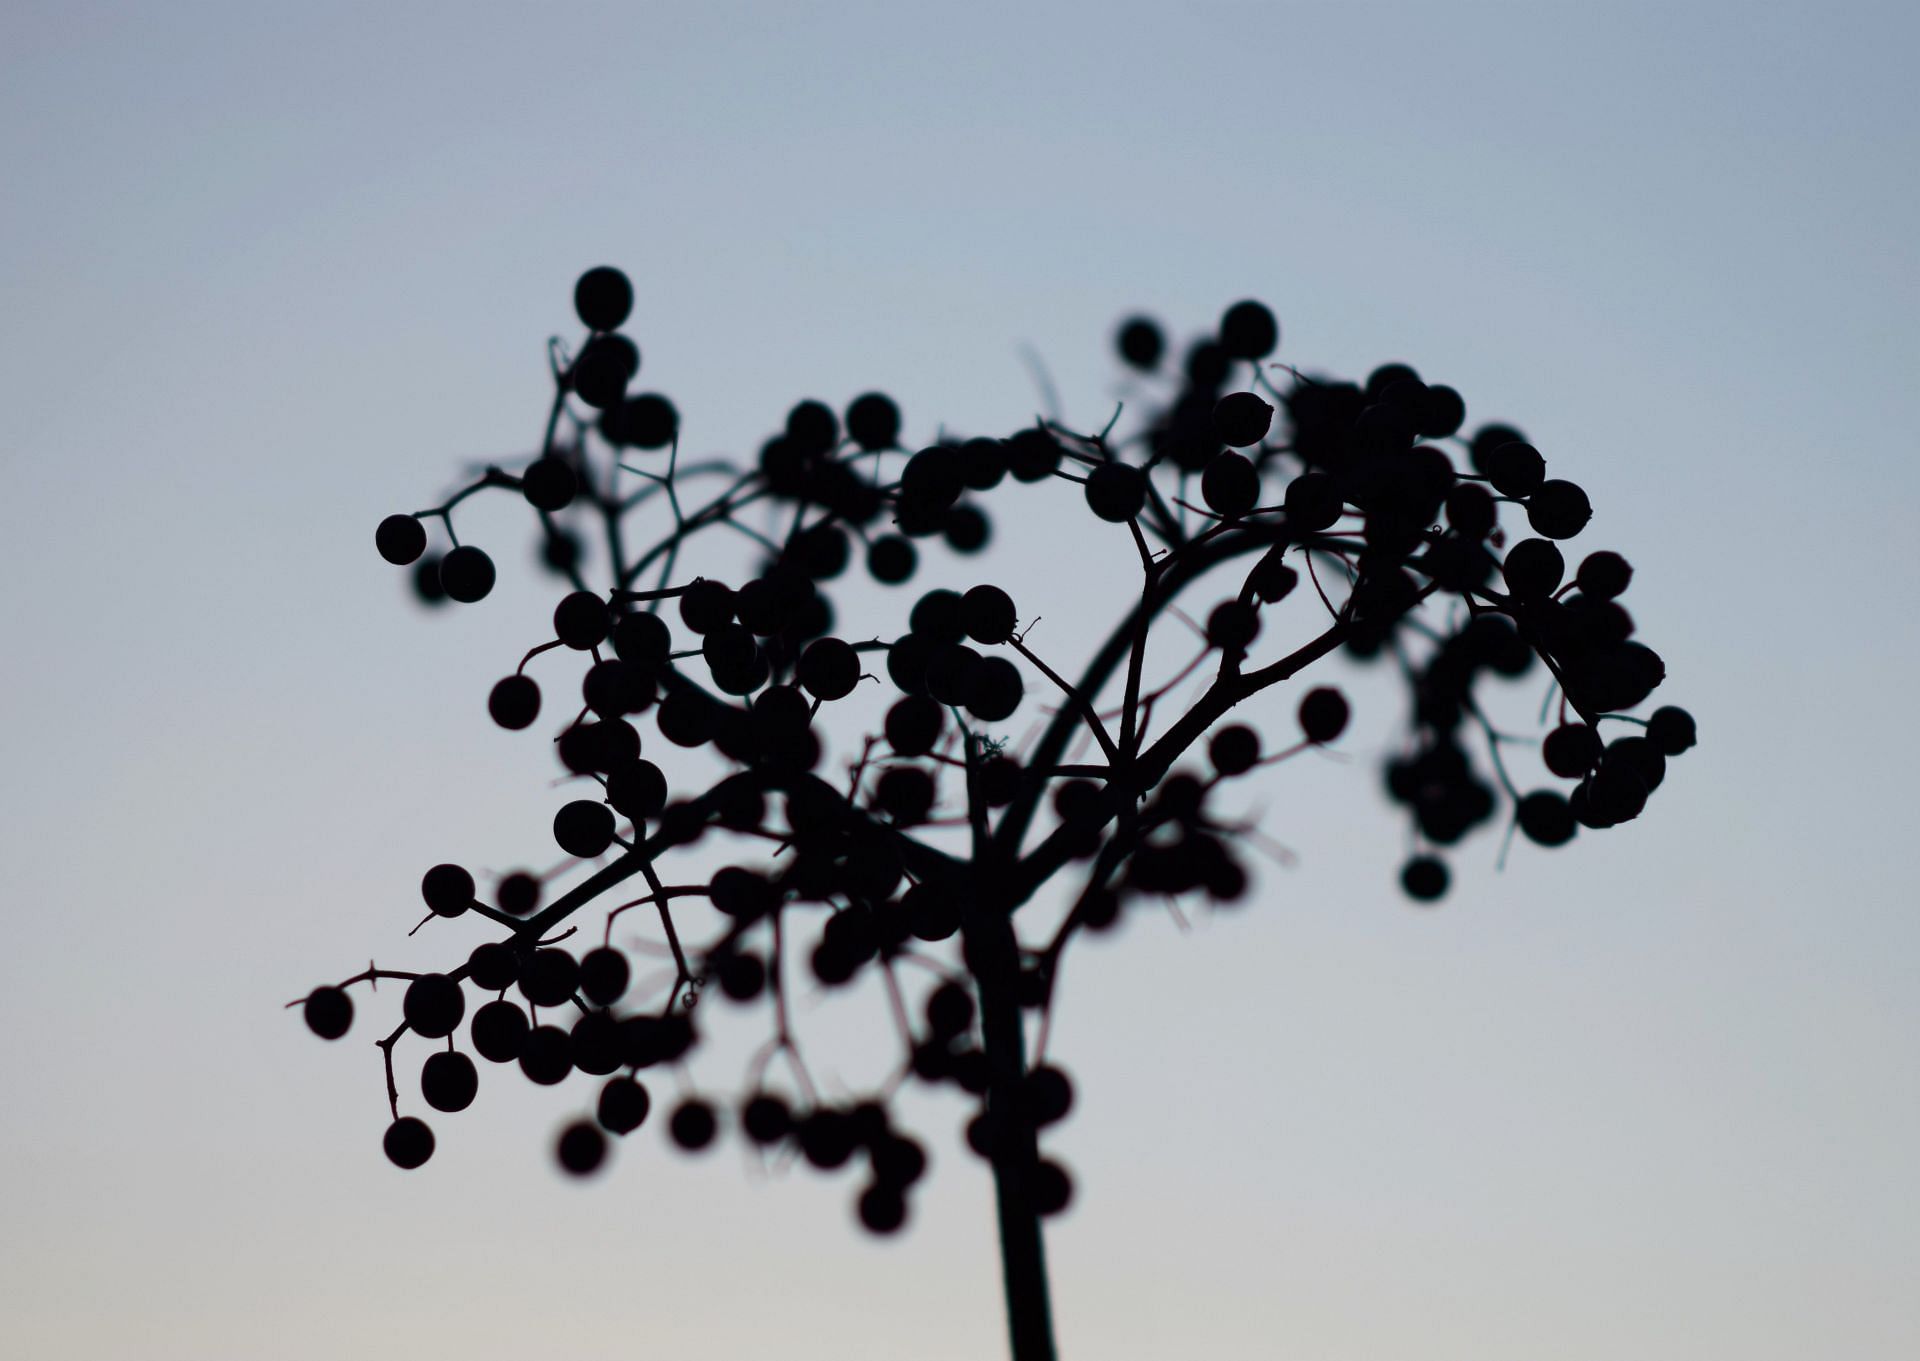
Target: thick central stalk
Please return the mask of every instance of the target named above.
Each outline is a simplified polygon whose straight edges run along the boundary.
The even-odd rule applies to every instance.
[[[1031,1193],[1031,1176],[1037,1160],[1037,1142],[1032,1123],[1023,1115],[1020,1093],[1025,1071],[1025,1046],[1018,990],[1019,960],[1011,917],[992,908],[974,913],[966,934],[968,960],[980,990],[984,1047],[989,1065],[988,1111],[993,1128],[992,1157],[1009,1328],[1013,1361],[1055,1361],[1041,1221]]]

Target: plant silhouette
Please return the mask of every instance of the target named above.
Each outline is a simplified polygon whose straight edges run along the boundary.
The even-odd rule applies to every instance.
[[[1046,418],[1004,437],[944,438],[909,452],[898,407],[883,393],[795,405],[752,463],[681,460],[677,408],[660,393],[632,393],[641,353],[621,332],[634,302],[627,276],[602,266],[580,277],[573,302],[587,335],[575,350],[550,342],[554,394],[540,454],[515,470],[494,466],[437,507],[381,521],[374,543],[430,607],[484,600],[496,582],[491,556],[454,536],[456,509],[482,492],[521,497],[539,522],[545,566],[567,585],[544,638],[485,697],[492,723],[513,733],[543,725],[576,792],[552,816],[557,868],[504,873],[486,902],[467,867],[435,864],[419,884],[428,919],[478,914],[499,932],[439,973],[369,969],[293,1002],[322,1039],[350,1032],[354,984],[404,981],[401,1023],[380,1039],[391,1118],[384,1151],[402,1169],[430,1161],[436,1134],[403,1106],[392,1055],[406,1033],[448,1043],[421,1070],[419,1098],[437,1113],[472,1103],[483,1070],[458,1047],[545,1086],[579,1071],[603,1079],[592,1112],[564,1126],[553,1150],[562,1169],[586,1177],[653,1114],[646,1070],[685,1063],[701,1040],[694,1006],[716,988],[730,1005],[763,1008],[773,1028],[733,1101],[686,1096],[662,1114],[672,1143],[692,1154],[732,1136],[828,1170],[859,1167],[854,1213],[876,1235],[900,1231],[929,1162],[922,1143],[893,1123],[888,1100],[903,1082],[956,1087],[976,1106],[966,1140],[993,1170],[1013,1354],[1022,1361],[1054,1354],[1041,1223],[1073,1200],[1074,1180],[1040,1140],[1074,1105],[1068,1073],[1041,1057],[1063,953],[1080,934],[1109,931],[1136,902],[1199,898],[1224,907],[1247,897],[1249,828],[1218,810],[1219,796],[1248,772],[1339,741],[1351,714],[1340,689],[1315,684],[1281,705],[1268,695],[1333,654],[1395,667],[1410,691],[1410,730],[1385,779],[1413,826],[1398,885],[1420,905],[1448,894],[1445,849],[1493,822],[1547,849],[1634,818],[1696,735],[1691,716],[1672,706],[1634,717],[1665,677],[1620,600],[1634,574],[1616,551],[1588,552],[1569,576],[1562,546],[1588,526],[1589,500],[1510,425],[1485,423],[1467,438],[1462,396],[1394,362],[1354,384],[1272,362],[1281,334],[1267,306],[1239,301],[1174,369],[1160,324],[1128,317],[1114,345],[1147,397],[1146,419],[1085,433]],[[1056,534],[1046,518],[989,520],[977,492],[1076,481],[1088,513],[1131,544],[1139,574],[1114,587],[1111,634],[1064,672],[1031,648],[1019,593],[977,571],[917,595],[906,633],[884,638],[837,609],[861,571],[886,589],[915,582],[929,541],[985,562],[994,533]],[[803,975],[831,990],[872,974],[883,981],[901,1046],[895,1079],[860,1100],[829,1100],[810,1077],[788,1003]],[[1538,736],[1504,733],[1485,714],[1481,682],[1535,672],[1548,689]],[[672,980],[649,989],[613,936],[628,912],[651,916],[673,961]],[[877,733],[836,722],[838,707],[865,687],[897,692]],[[743,570],[724,578],[682,568],[693,542],[732,537]],[[1311,639],[1290,651],[1261,648],[1264,627],[1284,610],[1321,618]],[[1502,751],[1536,745],[1549,786],[1521,790]],[[675,870],[699,841],[724,846],[725,866],[694,882]],[[1028,742],[993,735],[1024,705],[1043,717]],[[1021,929],[1043,890],[1063,897],[1049,930]],[[584,534],[605,539],[604,578],[588,580]],[[1510,542],[1502,512],[1532,532]],[[829,778],[829,740],[846,767]],[[1203,625],[1178,609],[1197,596]]]

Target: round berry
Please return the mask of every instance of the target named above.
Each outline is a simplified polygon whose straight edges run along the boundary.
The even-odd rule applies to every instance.
[[[1521,541],[1508,551],[1502,570],[1509,589],[1517,600],[1540,600],[1551,596],[1562,580],[1565,567],[1564,558],[1557,546],[1548,539],[1535,538]]]
[[[1610,550],[1600,550],[1588,555],[1580,564],[1575,578],[1582,595],[1595,599],[1614,599],[1624,593],[1632,579],[1632,568],[1621,555]]]
[[[530,726],[539,714],[541,698],[537,683],[525,675],[514,675],[503,678],[494,685],[488,699],[489,714],[497,725],[508,730],[522,730]]]
[[[1252,768],[1259,761],[1261,753],[1261,741],[1256,731],[1247,725],[1233,724],[1218,730],[1210,739],[1208,751],[1209,759],[1222,776],[1237,776]]]
[[[627,958],[619,950],[603,945],[590,951],[579,961],[579,981],[581,990],[589,1000],[599,1006],[611,1006],[626,992],[630,979],[630,968]]]
[[[1136,315],[1125,319],[1116,333],[1115,344],[1120,357],[1130,366],[1142,372],[1150,372],[1157,367],[1165,351],[1165,336],[1159,325],[1151,318]]]
[[[1315,687],[1304,696],[1299,707],[1299,722],[1308,741],[1318,744],[1329,742],[1337,738],[1347,725],[1350,714],[1348,703],[1339,691],[1330,687]]]
[[[1259,474],[1249,459],[1237,453],[1224,452],[1215,456],[1207,465],[1203,473],[1201,487],[1203,499],[1210,509],[1229,519],[1241,517],[1253,509],[1258,499],[1260,488]]]
[[[597,1118],[603,1127],[617,1135],[625,1135],[640,1127],[651,1111],[651,1099],[646,1087],[634,1078],[613,1078],[603,1086],[597,1104]]]
[[[382,558],[391,564],[401,566],[412,564],[424,553],[427,541],[425,529],[413,515],[393,514],[382,520],[376,530],[376,547]]]
[[[1250,392],[1233,392],[1221,397],[1212,408],[1212,429],[1221,442],[1234,447],[1245,447],[1259,444],[1271,427],[1274,408],[1257,394]]]
[[[555,512],[563,509],[573,501],[577,491],[577,478],[572,468],[562,459],[544,455],[530,464],[522,476],[522,493],[526,501],[537,509],[548,512]]]
[[[902,536],[890,534],[875,539],[868,549],[867,564],[869,572],[876,581],[889,585],[896,585],[907,581],[913,574],[917,564],[917,551],[911,541]]]
[[[310,993],[304,1004],[303,1017],[310,1030],[319,1037],[328,1040],[335,1040],[345,1035],[350,1028],[353,1016],[353,1003],[344,989],[324,985]]]
[[[838,700],[851,693],[858,682],[861,672],[859,657],[851,645],[838,638],[820,638],[809,644],[800,659],[796,672],[799,685],[813,695],[824,701]]]
[[[383,1148],[388,1159],[397,1166],[406,1170],[416,1169],[426,1163],[432,1156],[435,1146],[435,1140],[431,1129],[422,1121],[414,1117],[400,1117],[389,1126],[383,1138]]]
[[[1269,354],[1276,348],[1279,338],[1278,323],[1270,309],[1258,301],[1244,300],[1231,305],[1223,315],[1219,330],[1220,346],[1226,353],[1236,358],[1258,360]]]
[[[403,997],[403,1014],[409,1026],[422,1036],[428,1038],[441,1038],[452,1033],[464,1015],[464,995],[458,982],[443,974],[431,973],[415,979],[409,985]]]
[[[1592,514],[1591,504],[1584,490],[1575,483],[1559,479],[1550,479],[1540,484],[1526,503],[1529,523],[1536,532],[1550,539],[1566,539],[1576,536],[1590,521]]]
[[[1011,637],[1017,620],[1014,602],[1004,590],[992,585],[978,585],[966,592],[961,601],[962,625],[966,633],[977,642],[984,644],[1004,643]]]
[[[1088,505],[1099,518],[1114,523],[1123,523],[1137,516],[1145,505],[1147,486],[1146,474],[1138,468],[1122,463],[1106,463],[1093,470],[1085,482],[1085,497]]]
[[[1408,896],[1419,902],[1428,903],[1435,902],[1444,896],[1449,886],[1450,876],[1446,864],[1436,857],[1424,855],[1411,858],[1401,870],[1401,885]]]
[[[477,1094],[478,1077],[475,1065],[466,1055],[450,1051],[442,1051],[429,1056],[422,1068],[421,1083],[423,1097],[429,1105],[438,1110],[451,1113],[467,1109]]]
[[[469,1032],[475,1051],[490,1062],[499,1063],[512,1062],[520,1057],[530,1031],[530,1023],[526,1014],[519,1006],[502,998],[486,1003],[476,1010]]]
[[[453,549],[439,560],[439,582],[446,596],[460,603],[474,603],[489,595],[495,582],[495,570],[493,562],[483,550],[471,545],[463,545]]]
[[[1485,474],[1501,495],[1519,498],[1528,497],[1540,488],[1544,475],[1544,459],[1535,447],[1523,441],[1512,440],[1493,448],[1484,456],[1483,465]]]
[[[1516,815],[1520,830],[1531,840],[1541,845],[1551,847],[1562,845],[1571,840],[1576,831],[1576,822],[1567,799],[1557,792],[1542,790],[1526,795],[1518,803]]]
[[[623,272],[611,266],[598,266],[588,270],[579,277],[574,290],[574,305],[581,322],[594,331],[612,331],[625,322],[630,313],[633,301],[631,283]]]
[[[584,1177],[593,1173],[603,1164],[607,1153],[606,1137],[597,1126],[582,1119],[571,1124],[563,1130],[556,1144],[556,1156],[562,1168],[573,1176]]]
[[[1689,712],[1676,706],[1664,706],[1655,710],[1648,720],[1647,739],[1665,756],[1674,757],[1693,747],[1698,740],[1695,721]]]
[[[691,1152],[704,1149],[712,1143],[717,1132],[717,1121],[712,1105],[698,1098],[689,1098],[681,1103],[674,1111],[669,1121],[669,1131],[674,1143],[684,1150]]]
[[[869,452],[893,448],[897,441],[901,419],[897,405],[885,393],[869,392],[854,399],[847,409],[845,422],[848,435],[863,449]]]
[[[615,830],[615,815],[605,804],[584,800],[568,802],[556,815],[553,824],[553,832],[557,845],[570,855],[583,859],[592,859],[604,853],[612,843]]]

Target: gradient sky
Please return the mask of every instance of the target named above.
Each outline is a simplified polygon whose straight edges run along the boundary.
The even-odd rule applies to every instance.
[[[363,966],[444,963],[464,922],[408,941],[421,869],[444,858],[498,871],[545,855],[550,767],[484,724],[481,701],[548,608],[515,520],[474,516],[508,580],[482,607],[424,617],[370,545],[381,515],[429,503],[465,461],[525,455],[544,416],[544,338],[568,329],[572,277],[605,260],[633,275],[646,382],[674,395],[695,452],[751,449],[799,397],[894,392],[913,438],[1024,423],[1037,404],[1022,346],[1044,355],[1071,418],[1097,425],[1120,390],[1106,339],[1121,313],[1144,307],[1190,335],[1246,294],[1275,306],[1288,361],[1353,377],[1398,358],[1465,392],[1472,418],[1515,420],[1598,507],[1582,545],[1620,548],[1639,572],[1629,604],[1703,732],[1639,822],[1554,853],[1469,840],[1442,910],[1415,911],[1392,888],[1404,827],[1379,795],[1375,760],[1401,720],[1390,691],[1359,679],[1351,756],[1282,765],[1254,799],[1298,863],[1263,866],[1257,901],[1186,931],[1151,913],[1069,959],[1053,1051],[1078,1080],[1079,1107],[1053,1139],[1081,1194],[1049,1234],[1059,1337],[1069,1357],[1884,1360],[1920,1355],[1920,854],[1911,824],[1919,676],[1911,551],[1920,487],[1909,429],[1920,351],[1920,112],[1911,89],[1916,11],[1898,4],[986,6],[15,4],[0,17],[0,703],[7,716],[0,821],[7,936],[0,973],[0,1354],[38,1358],[651,1355],[976,1359],[1003,1348],[988,1178],[959,1145],[960,1102],[909,1105],[936,1163],[908,1235],[876,1245],[851,1225],[852,1180],[750,1167],[736,1141],[698,1161],[669,1155],[650,1126],[589,1186],[553,1171],[548,1140],[592,1090],[490,1079],[418,1175],[389,1167],[373,1022],[326,1046],[279,1004]],[[1095,534],[1056,561],[1045,537],[1010,545],[1006,574],[1043,597],[1059,656],[1097,619],[1126,546]],[[802,1019],[854,1081],[881,1014],[833,1003]]]

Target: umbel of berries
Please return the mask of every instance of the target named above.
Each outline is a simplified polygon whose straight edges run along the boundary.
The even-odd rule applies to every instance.
[[[1424,906],[1458,893],[1452,862],[1473,833],[1559,850],[1636,820],[1699,737],[1693,715],[1665,701],[1666,666],[1629,613],[1638,578],[1622,550],[1584,542],[1605,521],[1560,459],[1502,420],[1470,425],[1461,393],[1393,361],[1352,382],[1279,363],[1280,324],[1260,301],[1234,301],[1210,328],[1183,339],[1136,313],[1113,334],[1137,395],[1103,424],[1038,423],[969,433],[860,386],[765,411],[765,439],[733,456],[682,458],[680,406],[642,381],[641,348],[624,329],[647,316],[645,287],[597,265],[572,290],[578,329],[551,342],[553,397],[543,443],[423,509],[377,520],[373,545],[426,607],[480,606],[520,547],[458,537],[471,497],[519,500],[554,601],[540,628],[500,639],[497,667],[467,689],[475,726],[552,755],[551,801],[520,838],[462,861],[422,846],[418,884],[395,884],[395,926],[446,944],[433,970],[364,969],[295,999],[311,1032],[333,1042],[371,1026],[384,1078],[367,1126],[395,1168],[422,1169],[500,1081],[554,1089],[551,1164],[570,1177],[604,1176],[636,1137],[700,1158],[725,1145],[842,1182],[850,1218],[877,1236],[907,1232],[935,1158],[891,1102],[903,1082],[949,1094],[970,1150],[992,1169],[1011,1347],[1021,1361],[1054,1355],[1042,1227],[1081,1194],[1068,1160],[1074,1084],[1061,1056],[1041,1056],[1067,951],[1163,903],[1258,911],[1249,810],[1264,802],[1250,782],[1329,776],[1310,753],[1379,745],[1382,723],[1398,722],[1382,772],[1412,849],[1384,851],[1379,881]],[[898,1061],[862,1089],[819,1081],[803,993],[846,989],[876,981]],[[999,547],[1037,538],[1062,566],[1112,550],[1081,610],[1104,610],[1107,637],[1086,656],[1061,656],[1045,616],[1048,582],[997,567]],[[703,1021],[716,1006],[760,1017],[769,1036],[742,1073],[704,1061]],[[1390,661],[1405,690],[1397,713],[1357,711],[1339,682],[1341,665]],[[1084,519],[1071,531],[1034,494],[1064,480]],[[1534,693],[1504,710],[1511,681]],[[476,797],[456,770],[447,794]]]

